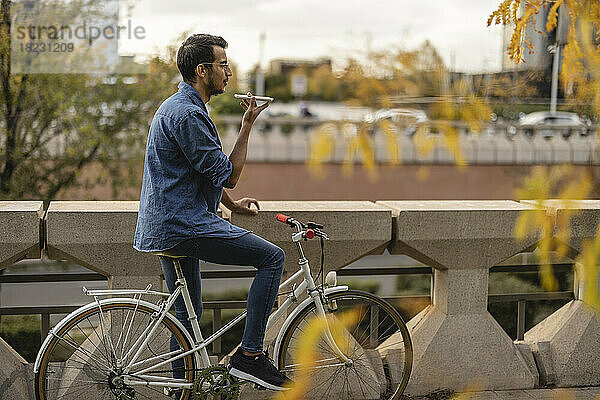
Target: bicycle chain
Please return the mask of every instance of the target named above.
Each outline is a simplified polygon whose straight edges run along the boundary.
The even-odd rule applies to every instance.
[[[229,374],[227,367],[219,365],[215,365],[207,368],[182,369],[178,369],[177,372],[185,372],[193,371],[195,372],[200,372],[194,381],[192,392],[192,398],[195,400],[203,400],[208,399],[207,395],[212,394],[212,395],[219,394],[223,400],[237,400],[240,390],[240,386],[248,382],[239,380]],[[205,379],[206,380],[209,376],[217,374],[220,375],[229,383],[225,385],[217,385],[211,384],[209,388],[207,388],[208,394],[200,387]],[[168,370],[157,370],[147,372],[151,374],[172,373],[176,371],[172,369]]]

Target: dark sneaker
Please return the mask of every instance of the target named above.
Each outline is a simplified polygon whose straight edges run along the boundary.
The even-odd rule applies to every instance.
[[[271,390],[288,390],[293,382],[276,369],[272,360],[265,354],[260,354],[256,356],[247,356],[243,354],[241,348],[238,348],[231,358],[229,366],[231,375],[240,379],[247,380]]]

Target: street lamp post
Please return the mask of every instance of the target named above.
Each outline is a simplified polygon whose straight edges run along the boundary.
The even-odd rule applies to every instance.
[[[551,94],[551,99],[550,110],[552,114],[556,113],[557,100],[558,80],[558,74],[560,59],[560,45],[558,42],[553,45],[549,46],[550,52],[554,53],[552,73]]]
[[[550,110],[552,114],[556,114],[558,85],[558,77],[559,67],[561,63],[560,56],[560,50],[562,45],[566,44],[567,40],[568,27],[569,25],[567,18],[568,18],[568,14],[564,4],[560,6],[558,11],[559,15],[555,36],[555,44],[547,47],[549,51],[554,54],[553,60],[551,92],[551,99]]]

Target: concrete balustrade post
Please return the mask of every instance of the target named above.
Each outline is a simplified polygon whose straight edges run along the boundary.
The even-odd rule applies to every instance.
[[[132,288],[142,289],[151,283],[154,290],[161,290],[162,284],[160,263],[157,256],[137,251],[132,247],[137,218],[138,202],[134,201],[52,201],[46,215],[48,255],[51,259],[65,259],[73,261],[92,270],[109,277],[109,289]]]
[[[35,259],[40,258],[41,254],[41,224],[44,214],[43,205],[43,201],[0,201],[0,269],[3,269],[24,258]]]
[[[303,222],[311,221],[325,225],[323,229],[331,239],[325,242],[325,253],[324,274],[330,271],[339,269],[368,254],[382,254],[391,239],[392,225],[391,210],[367,201],[260,201],[261,211],[256,217],[231,213],[231,223],[243,227],[272,242],[282,248],[286,255],[284,278],[298,270],[298,253],[290,235],[296,230],[275,220],[276,213],[282,213]],[[302,241],[303,250],[313,273],[319,270],[321,252],[319,240]],[[247,384],[240,394],[240,398],[254,400],[271,398],[272,394],[254,390]],[[265,333],[265,347],[270,350],[283,321],[283,318]],[[364,373],[368,376],[376,376],[375,367],[368,367]]]
[[[600,385],[600,310],[593,309],[586,301],[585,290],[588,284],[600,289],[599,275],[589,277],[587,282],[582,273],[577,273],[575,284],[575,300],[571,301],[525,333],[525,341],[533,350],[542,373],[541,379],[544,384],[566,387]],[[569,225],[571,234],[568,245],[571,251],[570,257],[575,258],[583,251],[585,240],[590,240],[597,235],[600,218],[600,200],[563,201],[557,200],[547,200],[542,203],[549,215],[558,219],[565,218],[567,213],[571,216]],[[533,205],[534,201],[522,201]],[[600,296],[596,291],[595,296]]]
[[[394,217],[394,240],[390,247],[391,254],[406,254],[434,268],[433,303],[409,321],[414,351],[413,371],[406,392],[411,395],[422,395],[441,389],[460,390],[472,385],[484,390],[533,388],[539,379],[531,354],[517,347],[487,310],[489,268],[536,243],[536,237],[519,243],[513,236],[514,224],[519,213],[532,211],[534,207],[509,201],[381,201],[376,204],[392,208]]]
[[[42,238],[40,234],[43,232],[41,223],[44,213],[42,201],[0,201],[0,270],[5,268],[22,259],[29,258],[40,258]],[[33,378],[32,367],[9,345],[0,338],[0,399],[33,399],[33,390],[32,386]]]
[[[0,360],[2,360],[0,367],[0,399],[26,399],[33,400],[35,397],[33,387],[34,376],[33,371],[33,366],[24,359],[0,337]]]

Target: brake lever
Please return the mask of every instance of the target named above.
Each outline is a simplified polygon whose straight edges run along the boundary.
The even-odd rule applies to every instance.
[[[329,239],[326,233],[318,230],[315,230],[316,237],[317,236],[318,236],[325,240],[329,240]]]
[[[310,221],[307,222],[307,227],[313,229],[323,229],[324,227],[324,225],[320,224]]]

